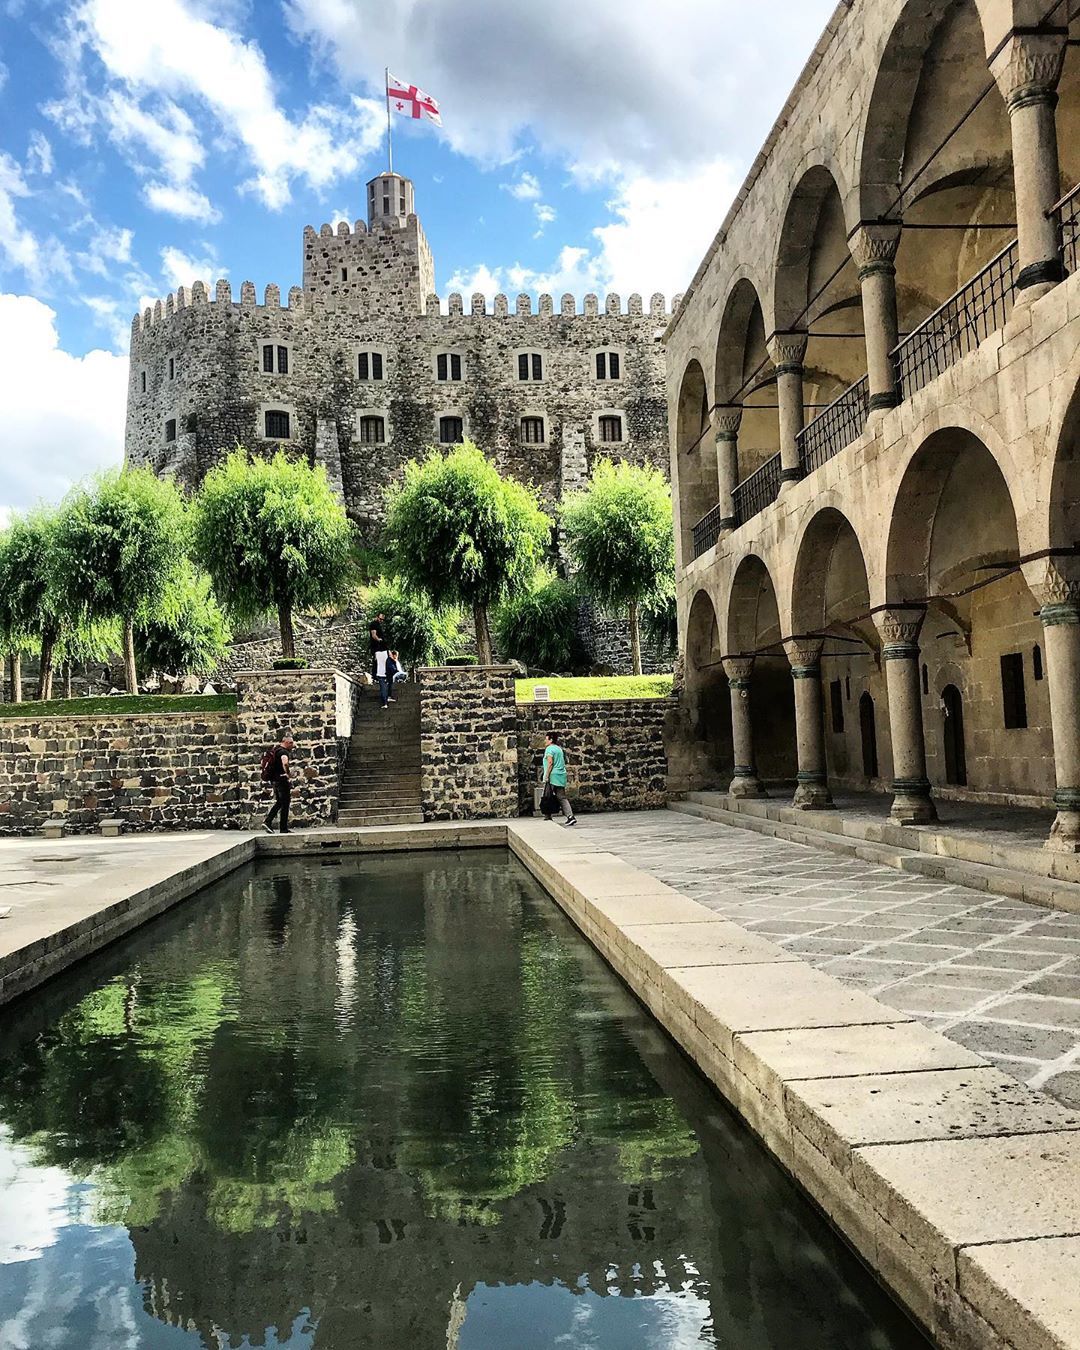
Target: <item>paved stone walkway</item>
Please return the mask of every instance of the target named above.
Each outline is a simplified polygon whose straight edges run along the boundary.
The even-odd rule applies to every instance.
[[[667,811],[579,818],[598,848],[616,854],[740,925],[760,932],[841,981],[858,987],[992,1060],[1025,1083],[1048,1091],[1070,1106],[1080,1107],[1080,914],[1063,913],[843,857],[829,852]]]

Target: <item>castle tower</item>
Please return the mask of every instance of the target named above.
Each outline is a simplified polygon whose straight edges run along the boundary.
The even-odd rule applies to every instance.
[[[385,173],[368,182],[368,221],[357,221],[354,228],[344,221],[335,226],[323,225],[318,233],[309,225],[304,231],[303,286],[306,300],[364,315],[422,315],[426,297],[436,291],[433,256],[415,211],[414,184],[399,174]]]

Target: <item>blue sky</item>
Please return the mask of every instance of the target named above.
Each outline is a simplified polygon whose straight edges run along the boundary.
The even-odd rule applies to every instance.
[[[547,0],[541,7],[503,0],[69,0],[0,0],[0,368],[10,379],[6,445],[0,457],[0,513],[61,495],[72,479],[122,456],[127,332],[136,307],[196,278],[297,284],[302,226],[364,213],[364,182],[385,164],[384,65],[429,91],[443,105],[444,129],[395,119],[395,167],[416,181],[418,211],[434,250],[439,290],[675,292],[684,288],[825,22],[834,0],[776,0],[768,7],[737,0],[669,0],[661,12],[650,0]]]

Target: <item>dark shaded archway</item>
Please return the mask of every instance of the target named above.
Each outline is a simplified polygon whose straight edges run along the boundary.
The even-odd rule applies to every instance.
[[[739,565],[734,575],[728,602],[727,655],[743,654],[755,656],[753,680],[752,723],[758,774],[764,780],[788,782],[794,779],[796,771],[795,709],[789,662],[780,644],[781,630],[776,590],[766,564],[756,555],[747,555]]]
[[[747,478],[779,450],[779,438],[776,405],[776,377],[767,349],[764,319],[759,295],[752,282],[743,277],[734,286],[726,304],[717,339],[714,387],[717,407],[741,406],[742,412],[738,435],[738,482]]]
[[[684,567],[693,557],[693,526],[717,503],[718,493],[715,447],[709,434],[709,408],[707,388],[703,370],[698,360],[690,360],[683,375],[678,404],[676,431],[678,498],[680,527],[681,557]]]

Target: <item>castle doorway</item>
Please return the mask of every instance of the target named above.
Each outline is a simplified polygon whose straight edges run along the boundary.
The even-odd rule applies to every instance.
[[[943,729],[946,784],[964,787],[967,783],[967,778],[962,695],[955,685],[949,684],[942,690],[941,703],[943,715]]]
[[[859,711],[863,774],[867,780],[877,779],[879,773],[874,700],[869,692],[864,692],[859,699]]]

